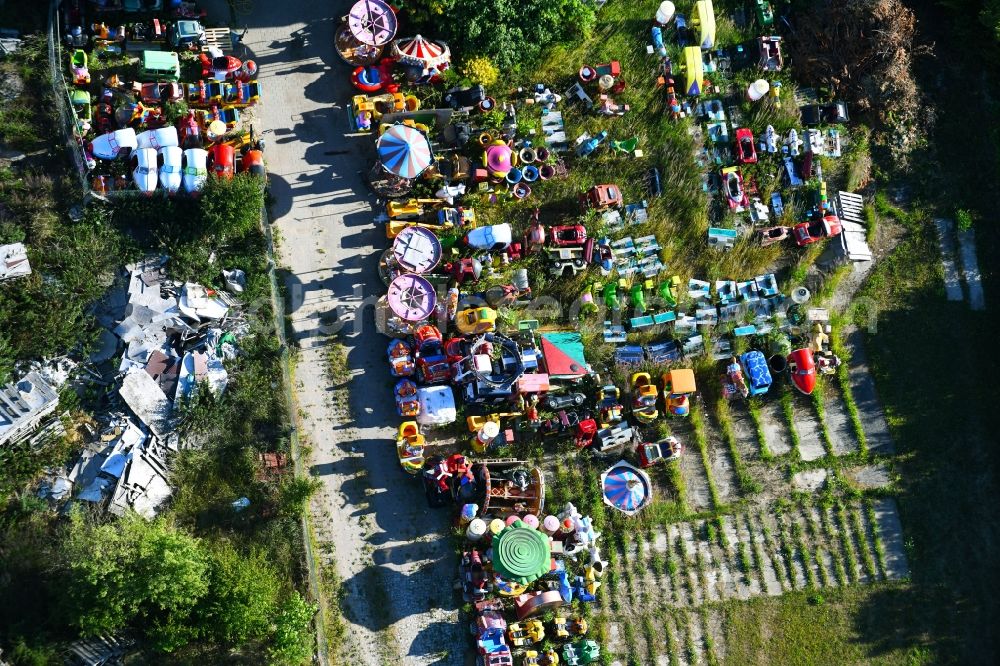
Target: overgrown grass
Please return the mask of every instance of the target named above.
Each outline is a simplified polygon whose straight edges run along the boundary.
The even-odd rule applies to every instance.
[[[699,453],[704,469],[713,506],[717,509],[721,507],[722,503],[713,474],[711,462],[709,456],[706,428],[700,406],[692,404],[689,417],[693,428],[695,446]]]
[[[820,426],[820,433],[826,455],[830,460],[835,460],[836,456],[826,417],[824,398],[825,391],[822,382],[818,382],[811,396],[811,400],[816,413],[818,422]]]
[[[774,456],[770,450],[767,441],[764,430],[760,408],[760,404],[756,399],[747,400],[747,408],[754,425],[755,434],[760,448],[761,459],[766,462],[771,462]]]
[[[724,399],[715,401],[715,413],[722,437],[726,443],[732,459],[734,469],[741,491],[746,494],[752,494],[759,493],[762,489],[762,484],[753,477],[739,452],[735,434],[733,430],[732,417],[728,403]]]
[[[780,397],[783,414],[787,425],[791,442],[791,449],[790,454],[793,460],[801,460],[800,447],[800,437],[796,425],[796,421],[794,413],[794,403],[792,391],[787,386],[783,386]]]

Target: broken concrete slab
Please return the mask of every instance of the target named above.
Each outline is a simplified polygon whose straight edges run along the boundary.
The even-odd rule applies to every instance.
[[[963,301],[963,292],[955,260],[954,224],[951,219],[935,218],[934,222],[938,237],[942,265],[944,273],[944,282],[947,301]]]
[[[975,237],[975,230],[971,228],[958,232],[959,250],[959,257],[961,262],[963,275],[968,291],[969,305],[972,310],[981,311],[985,309],[985,300],[981,277],[976,250]]]
[[[862,489],[881,488],[889,486],[892,481],[888,467],[880,464],[878,465],[868,465],[845,470],[845,474],[852,483]]]
[[[825,485],[829,474],[828,470],[822,469],[809,470],[801,471],[793,475],[791,481],[793,488],[798,490],[815,491],[822,489]]]
[[[144,370],[132,369],[124,376],[119,394],[135,415],[141,421],[156,435],[160,437],[165,437],[173,430],[174,424],[172,413],[173,403],[167,398],[156,381]]]

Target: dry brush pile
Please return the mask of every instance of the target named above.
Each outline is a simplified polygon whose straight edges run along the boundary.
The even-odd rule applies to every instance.
[[[875,141],[889,148],[896,159],[904,159],[915,146],[926,126],[927,112],[922,106],[920,93],[912,73],[914,56],[928,54],[931,48],[915,43],[917,21],[913,12],[899,0],[817,0],[798,14],[795,29],[788,38],[788,46],[798,74],[804,81],[825,86],[868,117],[875,130]]]

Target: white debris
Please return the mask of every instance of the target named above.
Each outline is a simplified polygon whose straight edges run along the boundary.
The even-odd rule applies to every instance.
[[[234,294],[241,294],[245,290],[247,282],[245,272],[240,269],[235,269],[231,270],[223,270],[222,273],[227,289]]]
[[[58,396],[53,387],[36,372],[30,372],[17,382],[0,388],[0,445],[17,442],[30,434],[42,424],[43,419],[54,411],[58,403]]]
[[[223,299],[219,297],[215,291],[207,289],[204,286],[192,283],[185,283],[182,290],[178,305],[180,312],[187,317],[199,322],[204,319],[211,320],[222,319],[228,313],[229,307]]]
[[[0,245],[0,281],[29,275],[32,271],[29,262],[25,246],[21,243],[13,243],[15,244]]]
[[[157,382],[144,370],[132,369],[124,376],[119,394],[136,416],[156,435],[160,437],[166,437],[173,428],[172,408],[173,404],[164,394]]]

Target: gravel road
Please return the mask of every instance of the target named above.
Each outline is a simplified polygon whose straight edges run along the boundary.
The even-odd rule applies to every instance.
[[[244,5],[236,24],[250,28],[243,42],[258,65],[263,93],[258,115],[263,129],[272,129],[266,150],[273,201],[272,219],[280,241],[279,264],[285,268],[292,336],[299,349],[294,371],[300,433],[311,449],[311,471],[323,484],[312,509],[318,542],[332,543],[336,568],[346,590],[343,607],[347,625],[341,653],[332,663],[462,664],[462,640],[452,583],[456,575],[456,562],[445,534],[449,527],[449,513],[428,511],[418,482],[401,471],[394,452],[396,417],[384,354],[386,340],[375,331],[371,303],[383,290],[375,269],[385,242],[384,233],[373,224],[372,199],[361,175],[373,156],[371,137],[346,137],[347,117],[344,108],[352,93],[347,66],[338,59],[332,45],[337,19],[347,12],[350,2],[317,3],[302,0]],[[347,385],[350,413],[337,401],[326,372],[327,345],[337,338],[345,346],[352,377]],[[229,16],[225,3],[213,0],[207,6],[213,17]]]

